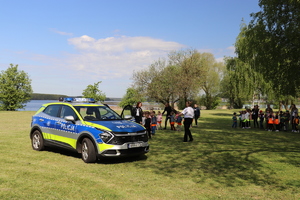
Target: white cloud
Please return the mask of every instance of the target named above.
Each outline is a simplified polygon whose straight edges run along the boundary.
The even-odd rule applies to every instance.
[[[119,78],[125,76],[131,76],[132,72],[135,70],[141,69],[149,65],[161,57],[165,57],[171,50],[177,50],[186,46],[175,42],[169,42],[148,37],[129,37],[125,36],[117,37],[111,37],[100,39],[96,39],[86,35],[83,36],[68,39],[69,44],[74,46],[74,48],[78,50],[78,54],[69,54],[67,59],[68,65],[82,73],[92,73],[102,79],[115,78]]]
[[[175,42],[169,42],[158,39],[147,37],[129,37],[125,36],[117,37],[110,37],[97,40],[91,37],[85,35],[83,36],[69,39],[69,44],[74,45],[75,48],[79,50],[103,52],[114,52],[141,51],[145,50],[162,51],[168,51],[184,47],[185,46]]]
[[[51,28],[50,30],[55,33],[62,35],[66,35],[71,36],[74,34],[70,33],[59,31],[56,29],[55,28]]]

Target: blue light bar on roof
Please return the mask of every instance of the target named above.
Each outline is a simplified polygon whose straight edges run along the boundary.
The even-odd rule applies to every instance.
[[[92,98],[77,98],[71,97],[68,97],[64,98],[64,101],[67,102],[82,102],[95,103],[96,101]]]

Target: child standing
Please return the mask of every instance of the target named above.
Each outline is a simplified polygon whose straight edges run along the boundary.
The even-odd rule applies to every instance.
[[[176,116],[177,130],[177,131],[181,131],[182,122],[182,118],[181,115],[178,114],[181,112],[178,111]]]
[[[154,109],[150,114],[151,118],[151,127],[152,135],[155,135],[155,133],[157,126],[157,118],[155,114],[155,113]]]
[[[151,139],[151,119],[148,111],[144,112],[145,114],[145,122],[144,126],[146,129],[148,136],[149,139]]]
[[[260,129],[261,129],[265,128],[263,126],[264,118],[264,114],[262,110],[261,109],[258,116],[260,120]]]
[[[268,117],[268,131],[273,131],[274,127],[274,122],[273,122],[274,120],[274,116],[272,111],[271,111]]]
[[[286,110],[285,115],[286,113],[285,126],[286,131],[288,131],[289,127],[290,119],[290,114],[288,110]]]
[[[158,111],[157,119],[157,123],[158,127],[157,125],[158,130],[161,130],[162,128],[161,124],[162,122],[162,115],[160,111]]]
[[[175,130],[173,131],[177,130],[175,128],[175,116],[173,110],[170,115],[170,122],[171,130]]]
[[[234,111],[232,119],[233,121],[232,128],[237,128],[237,117],[235,112]]]
[[[241,115],[242,129],[245,129],[246,125],[245,113],[247,112],[243,111],[242,111]]]

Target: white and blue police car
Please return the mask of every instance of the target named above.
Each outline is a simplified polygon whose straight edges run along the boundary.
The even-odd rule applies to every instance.
[[[55,102],[42,105],[41,107],[32,117],[30,136],[32,147],[35,150],[39,151],[43,150],[45,146],[57,146],[77,151],[82,154],[82,160],[87,163],[91,163],[96,162],[99,158],[104,157],[132,156],[146,154],[149,150],[148,139],[145,128],[141,125],[131,121],[131,115],[124,115],[127,110],[123,110],[121,116],[107,106],[100,103],[96,103],[92,98],[76,98],[68,97],[59,102]]]

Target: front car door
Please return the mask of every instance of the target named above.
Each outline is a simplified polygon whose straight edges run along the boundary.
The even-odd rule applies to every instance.
[[[132,109],[134,108],[130,105],[128,105],[124,107],[122,111],[121,116],[123,119],[128,119],[129,117],[130,115],[132,120],[133,118],[134,120],[134,118],[132,114]]]

